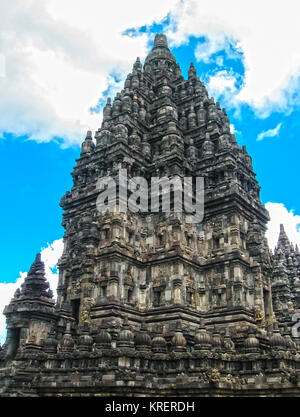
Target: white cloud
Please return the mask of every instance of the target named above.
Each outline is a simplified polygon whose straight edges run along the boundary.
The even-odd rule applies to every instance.
[[[258,135],[256,140],[259,141],[263,140],[265,138],[270,138],[278,136],[282,125],[282,123],[279,123],[275,128],[264,131],[259,134]]]
[[[220,50],[230,51],[230,46],[236,42],[236,47],[242,52],[245,69],[244,84],[236,96],[236,103],[247,103],[253,107],[259,116],[265,117],[274,110],[287,111],[293,101],[292,96],[296,89],[300,66],[300,46],[298,41],[300,34],[300,26],[297,21],[300,13],[300,3],[293,0],[287,0],[284,4],[278,0],[242,0],[229,0],[225,2],[221,0],[216,0],[209,2],[202,0],[186,0],[183,7],[178,6],[173,18],[176,23],[176,31],[170,30],[169,35],[175,45],[181,44],[187,41],[188,36],[204,36],[207,40],[199,52],[199,45],[196,49],[195,55],[209,63],[210,56]],[[202,49],[206,46],[206,50]]]
[[[48,243],[46,248],[42,248],[41,252],[41,256],[42,260],[45,264],[45,274],[47,279],[54,294],[54,298],[56,299],[56,292],[58,281],[58,274],[56,270],[56,265],[58,260],[62,254],[63,248],[63,239],[59,239],[50,244]],[[6,318],[2,313],[6,305],[8,305],[16,290],[20,287],[27,275],[27,272],[20,272],[20,276],[15,282],[5,283],[0,283],[0,343],[3,344],[5,340],[6,334]]]
[[[197,44],[195,51],[195,56],[197,61],[202,61],[206,63],[212,62],[212,56],[219,51],[225,49],[227,49],[228,41],[224,36],[224,35],[220,33],[216,33],[213,37],[209,37],[203,42]]]
[[[26,135],[38,141],[48,141],[56,137],[61,137],[67,142],[82,141],[84,132],[88,129],[95,130],[100,127],[101,115],[89,112],[90,107],[95,106],[102,93],[107,89],[110,71],[116,70],[123,76],[129,72],[137,56],[142,58],[146,55],[148,38],[146,34],[136,37],[123,36],[122,32],[128,28],[148,24],[161,20],[178,0],[142,2],[138,0],[101,2],[97,0],[88,0],[84,2],[79,0],[48,0],[44,2],[37,0],[28,0],[25,5],[21,0],[13,0],[0,3],[1,26],[0,41],[0,54],[5,60],[5,77],[0,77],[0,138],[5,131],[18,135]]]
[[[208,91],[209,91],[211,95],[215,95],[218,97],[222,94],[228,95],[228,92],[231,98],[233,94],[236,94],[237,90],[235,83],[236,83],[236,79],[233,74],[227,71],[223,70],[222,70],[209,77],[209,80],[207,85]]]
[[[88,111],[95,105],[112,80],[108,74],[116,70],[122,78],[129,72],[136,57],[145,58],[149,31],[133,37],[121,35],[126,29],[160,22],[169,13],[169,23],[166,27],[171,46],[184,44],[191,35],[205,38],[205,43],[198,43],[195,52],[197,58],[209,63],[216,52],[224,49],[228,57],[238,57],[233,51],[238,51],[245,67],[244,85],[236,89],[233,78],[220,74],[211,77],[209,83],[217,93],[218,88],[231,97],[231,104],[247,103],[253,107],[258,115],[265,117],[274,110],[287,111],[300,103],[299,94],[294,95],[299,88],[300,53],[298,17],[300,13],[300,3],[293,0],[288,0],[283,4],[278,0],[234,0],[209,2],[202,0],[154,0],[150,2],[114,0],[105,3],[98,0],[49,0],[42,2],[38,0],[27,0],[26,5],[20,0],[0,3],[1,26],[0,41],[0,54],[5,62],[5,76],[0,76],[0,138],[5,131],[18,135],[26,135],[38,141],[47,141],[60,136],[66,143],[82,141],[85,129],[96,130],[100,125],[102,116]],[[221,66],[223,58],[217,57],[216,64]],[[121,86],[113,82],[112,91]]]
[[[220,101],[221,105],[227,109],[234,111],[234,115],[236,118],[240,118],[240,106],[236,98],[240,90],[241,81],[241,77],[232,70],[220,70],[208,76],[208,80],[206,85],[209,95],[215,98],[215,100]]]
[[[270,221],[268,222],[266,235],[270,247],[273,251],[277,244],[280,230],[280,224],[283,224],[286,233],[289,239],[295,246],[296,243],[300,249],[300,232],[299,228],[300,220],[300,215],[294,214],[294,210],[288,211],[283,203],[277,203],[269,202],[264,205],[269,212],[270,216]]]
[[[230,124],[230,132],[233,134],[237,135],[241,135],[241,132],[238,130],[236,128],[234,124]]]

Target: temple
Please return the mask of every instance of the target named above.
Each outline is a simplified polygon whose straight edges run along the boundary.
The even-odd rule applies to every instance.
[[[7,319],[7,339],[0,352],[0,396],[106,396],[110,395],[165,396],[300,396],[300,338],[297,329],[297,311],[300,317],[300,252],[290,243],[282,225],[274,255],[269,249],[265,235],[268,213],[260,199],[260,188],[245,146],[240,147],[230,129],[230,122],[225,110],[208,93],[191,63],[187,81],[169,48],[166,35],[158,34],[144,64],[137,58],[121,92],[112,101],[109,97],[104,108],[102,126],[93,135],[89,130],[81,146],[81,153],[72,172],[74,186],[62,198],[64,237],[64,251],[59,263],[59,279],[56,301],[45,278],[44,264],[38,254],[23,284],[4,311]],[[204,178],[204,216],[200,223],[189,222],[187,210],[181,212],[161,210],[161,200],[157,211],[120,211],[121,202],[118,198],[113,211],[100,212],[97,208],[97,200],[101,192],[97,185],[100,178],[114,178],[120,190],[119,170],[126,170],[128,179],[143,178],[149,182],[154,178]]]

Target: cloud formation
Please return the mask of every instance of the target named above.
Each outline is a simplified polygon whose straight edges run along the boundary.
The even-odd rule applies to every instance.
[[[105,3],[94,0],[66,0],[62,2],[57,0],[48,0],[44,2],[37,0],[30,0],[25,4],[20,0],[13,0],[0,3],[1,26],[0,41],[0,53],[5,59],[5,77],[0,77],[0,137],[6,132],[19,136],[26,135],[37,141],[47,141],[60,138],[67,144],[82,141],[85,131],[98,129],[101,123],[101,115],[90,112],[90,108],[96,105],[102,94],[109,86],[113,89],[111,73],[117,71],[120,79],[129,72],[137,55],[142,58],[146,56],[148,37],[145,33],[137,37],[121,35],[126,28],[147,24],[149,25],[164,18],[168,12],[178,0],[152,1],[147,3],[136,0],[123,1],[115,0]]]
[[[209,63],[213,55],[222,50],[228,55],[232,51],[241,52],[245,70],[244,83],[235,97],[237,103],[246,103],[251,106],[259,116],[266,117],[273,111],[288,111],[290,107],[299,103],[299,95],[296,90],[299,86],[300,52],[299,41],[300,29],[298,18],[300,11],[300,3],[293,0],[287,0],[283,7],[281,1],[239,0],[216,0],[209,2],[202,0],[187,0],[173,11],[173,26],[174,30],[170,29],[169,36],[172,40],[174,45],[179,45],[188,41],[188,36],[205,37],[206,41],[195,49],[195,57]]]
[[[256,140],[259,141],[263,140],[264,138],[268,138],[277,137],[279,134],[282,124],[283,123],[279,123],[275,128],[264,131],[259,134],[258,135]]]
[[[236,86],[237,81],[234,75],[226,70],[222,70],[209,77],[209,81],[207,85],[208,91],[211,93],[209,94],[218,96],[223,95],[226,101],[230,101],[231,98],[239,92]]]
[[[234,104],[247,103],[261,116],[265,117],[275,110],[288,112],[294,106],[300,104],[299,85],[300,54],[298,17],[300,13],[300,3],[293,0],[287,0],[284,7],[279,1],[235,0],[209,2],[202,0],[153,0],[149,2],[112,0],[104,4],[96,0],[65,0],[29,1],[25,4],[19,0],[0,3],[1,26],[0,41],[0,54],[2,62],[0,81],[0,138],[5,132],[20,136],[25,135],[38,141],[46,141],[62,138],[66,145],[81,141],[87,129],[96,130],[101,124],[101,114],[89,111],[96,106],[105,91],[113,92],[120,87],[125,76],[130,70],[137,55],[143,59],[147,52],[147,41],[154,35],[150,32],[153,22],[162,22],[170,40],[170,47],[187,43],[190,35],[200,38],[194,54],[197,59],[222,65],[223,58],[214,55],[223,50],[228,58],[242,60],[245,70],[243,84],[236,88],[234,82],[234,74],[214,74],[210,80],[211,87],[224,94],[224,88],[234,99]],[[135,36],[125,35],[127,29],[145,27],[144,31],[137,30]],[[119,81],[112,77],[117,72]]]

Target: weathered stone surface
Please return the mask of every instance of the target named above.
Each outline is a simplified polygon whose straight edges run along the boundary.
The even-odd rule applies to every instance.
[[[192,63],[186,80],[168,47],[165,35],[156,35],[153,48],[143,66],[137,58],[121,92],[104,106],[102,127],[95,133],[96,145],[89,131],[72,174],[74,186],[62,199],[65,248],[59,263],[58,299],[55,304],[44,276],[44,267],[38,255],[23,285],[5,309],[9,337],[0,352],[0,395],[50,396],[55,395],[177,395],[300,395],[300,365],[299,339],[291,333],[292,315],[300,309],[300,256],[298,248],[292,248],[282,226],[275,256],[271,254],[264,236],[269,215],[259,199],[259,187],[246,148],[238,145],[234,135],[230,133],[230,123],[225,110],[208,95]],[[117,206],[113,213],[100,214],[95,203],[100,192],[96,185],[99,178],[110,176],[117,180],[120,168],[127,170],[128,178],[141,176],[149,180],[154,176],[205,177],[205,201],[204,220],[199,224],[187,223],[187,214],[153,212],[145,213],[121,212]]]

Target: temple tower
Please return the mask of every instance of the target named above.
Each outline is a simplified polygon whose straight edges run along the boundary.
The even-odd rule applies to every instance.
[[[127,395],[129,389],[143,395],[160,394],[163,385],[164,394],[181,395],[223,395],[230,390],[232,396],[242,391],[248,396],[264,388],[264,393],[299,393],[299,338],[289,336],[292,312],[299,307],[299,250],[291,247],[282,227],[274,258],[270,252],[264,235],[269,216],[260,199],[260,188],[252,168],[252,161],[245,147],[240,147],[230,129],[230,122],[225,109],[209,95],[193,64],[188,69],[188,79],[184,79],[179,65],[169,49],[166,36],[158,33],[144,64],[137,58],[122,90],[104,106],[102,125],[94,135],[88,130],[72,173],[74,187],[62,197],[64,236],[64,251],[59,263],[59,281],[55,306],[44,278],[43,266],[38,255],[21,290],[17,293],[5,311],[8,327],[8,338],[1,355],[7,392],[15,392],[15,377],[7,371],[12,360],[25,370],[19,380],[32,379],[31,391],[37,395],[75,395],[82,392]],[[197,201],[202,208],[199,217],[191,217]],[[159,183],[164,184],[162,193],[158,197]],[[105,212],[102,207],[112,201]],[[168,208],[167,195],[171,196]]]

